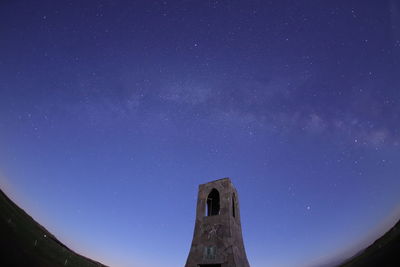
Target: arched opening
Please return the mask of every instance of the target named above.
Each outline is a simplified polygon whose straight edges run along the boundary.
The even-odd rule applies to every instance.
[[[220,198],[219,193],[216,189],[212,189],[212,190],[208,196],[207,198],[206,215],[208,216],[219,215],[220,207]]]
[[[235,195],[233,192],[232,197],[232,214],[234,218],[235,216],[235,208],[236,202]]]

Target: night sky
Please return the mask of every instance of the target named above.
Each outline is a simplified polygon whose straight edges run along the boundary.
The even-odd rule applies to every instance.
[[[198,184],[230,176],[239,193],[243,234],[247,256],[252,267],[315,266],[351,256],[386,231],[400,216],[400,4],[397,0],[363,1],[316,1],[281,0],[271,1],[192,0],[172,1],[19,1],[3,0],[0,4],[0,187],[19,205],[73,250],[112,266],[159,267],[184,266],[193,235]]]

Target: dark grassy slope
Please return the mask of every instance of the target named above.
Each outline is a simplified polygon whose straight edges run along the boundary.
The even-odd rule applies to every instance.
[[[43,227],[36,222],[26,213],[14,203],[0,190],[0,266],[22,266],[43,267],[74,266],[80,267],[105,266],[97,262],[82,256],[74,252],[65,246]]]
[[[378,239],[371,245],[359,254],[340,266],[341,267],[400,267],[400,222],[399,220],[393,228]]]

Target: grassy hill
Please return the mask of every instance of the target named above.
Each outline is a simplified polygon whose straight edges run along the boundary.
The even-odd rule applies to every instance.
[[[74,252],[60,242],[42,226],[35,221],[25,212],[14,203],[0,190],[0,266],[13,266],[48,267],[69,266],[84,267],[105,266],[100,263],[80,255]]]
[[[400,221],[395,224],[395,226],[372,244],[364,250],[340,266],[341,267],[400,267]]]

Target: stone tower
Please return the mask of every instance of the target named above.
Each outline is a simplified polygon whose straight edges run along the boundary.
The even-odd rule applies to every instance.
[[[249,265],[245,251],[243,242],[240,218],[239,200],[237,192],[229,178],[225,178],[199,185],[195,226],[193,238],[188,258],[185,267],[249,267]]]

